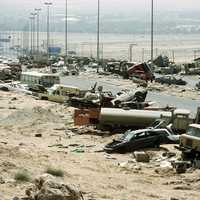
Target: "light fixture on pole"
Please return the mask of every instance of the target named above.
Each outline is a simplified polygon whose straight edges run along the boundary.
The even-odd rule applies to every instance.
[[[67,64],[68,49],[68,0],[66,0],[65,15],[65,64]]]
[[[100,57],[100,0],[98,0],[98,4],[97,19],[97,66],[98,64],[97,69],[97,74],[99,71]]]
[[[155,1],[151,0],[151,65],[153,65],[154,51],[153,53],[154,45],[154,2]]]
[[[49,20],[50,22],[49,17],[49,9],[52,4],[51,2],[47,2],[43,3],[47,6],[47,64],[49,60],[49,45],[50,35],[49,31],[50,29],[49,28],[50,24]]]
[[[39,39],[40,41],[39,36],[39,30],[40,26],[39,21],[39,14],[41,10],[40,8],[35,8],[35,10],[37,13],[37,57],[39,60],[39,50],[40,52],[39,45]]]

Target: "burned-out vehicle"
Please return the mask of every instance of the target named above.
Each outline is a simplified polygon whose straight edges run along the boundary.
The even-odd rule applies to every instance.
[[[162,144],[175,144],[179,143],[179,135],[175,135],[172,130],[168,127],[164,128],[153,128],[152,127],[145,129],[141,129],[133,131],[129,130],[125,132],[123,136],[116,140],[108,144],[104,147],[104,151],[108,153],[115,153],[113,152],[119,153],[123,153],[130,152],[141,149],[146,148],[158,147]]]
[[[198,82],[195,86],[196,91],[197,90],[200,90],[200,82]]]
[[[198,158],[196,159],[200,160],[200,125],[198,124],[190,124],[188,129],[186,133],[187,134],[182,134],[180,137],[180,145],[179,149],[182,151],[182,155],[183,159],[195,160],[193,159]]]
[[[177,78],[173,76],[161,76],[163,77],[159,77],[155,79],[155,82],[161,83],[161,84],[176,85],[185,85],[188,83],[181,78]]]
[[[36,85],[32,85],[28,86],[28,90],[32,92],[39,93],[47,93],[48,91],[45,87],[39,84],[34,84]]]
[[[119,93],[118,94],[116,98],[112,100],[113,107],[119,108],[122,107],[128,107],[132,108],[135,107],[138,102],[141,103],[143,103],[145,101],[147,94],[148,93],[146,89],[140,88],[136,89],[138,90],[130,91],[122,91]]]
[[[148,81],[153,81],[155,77],[154,78],[154,74],[150,66],[151,65],[149,65],[146,63],[141,63],[139,64],[133,65],[133,66],[129,68],[127,72],[130,79],[130,77],[136,77],[147,82]]]

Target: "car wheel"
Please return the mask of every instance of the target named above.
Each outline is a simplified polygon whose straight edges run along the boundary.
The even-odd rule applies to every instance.
[[[155,148],[160,148],[160,140],[157,140],[154,145]]]

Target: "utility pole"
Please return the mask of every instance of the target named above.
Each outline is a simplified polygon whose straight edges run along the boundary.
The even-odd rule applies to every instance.
[[[153,61],[154,55],[153,55],[154,41],[154,2],[155,1],[151,0],[151,65],[153,65]]]
[[[143,47],[142,49],[142,62],[144,62],[144,53],[145,49]]]
[[[37,61],[39,61],[39,50],[40,52],[39,45],[39,30],[40,26],[39,19],[39,14],[41,10],[40,8],[35,8],[35,10],[37,13]]]
[[[131,63],[133,61],[132,56],[133,58],[133,46],[136,46],[138,44],[130,44],[129,47],[129,59]]]
[[[97,69],[97,73],[99,73],[99,69],[100,59],[100,0],[98,0],[98,6],[97,21],[97,65],[98,63]]]
[[[43,3],[47,6],[47,65],[49,61],[49,47],[50,35],[49,30],[50,32],[49,25],[50,27],[49,13],[49,9],[52,4],[51,2],[47,2]]]
[[[174,64],[175,60],[175,53],[173,49],[172,51],[172,61]]]
[[[66,4],[65,7],[66,5],[65,10],[65,66],[67,64],[68,50],[68,0],[66,0]]]

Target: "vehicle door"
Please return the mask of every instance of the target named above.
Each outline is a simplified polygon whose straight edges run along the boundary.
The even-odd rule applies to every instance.
[[[129,147],[130,145],[131,150],[136,150],[141,148],[145,148],[146,147],[148,142],[147,143],[148,139],[147,136],[147,132],[145,131],[140,133],[139,133],[135,135],[135,137],[131,139],[130,143]]]
[[[156,130],[150,130],[146,132],[146,136],[145,145],[147,147],[154,147],[156,145],[160,144],[160,135],[158,131]]]

